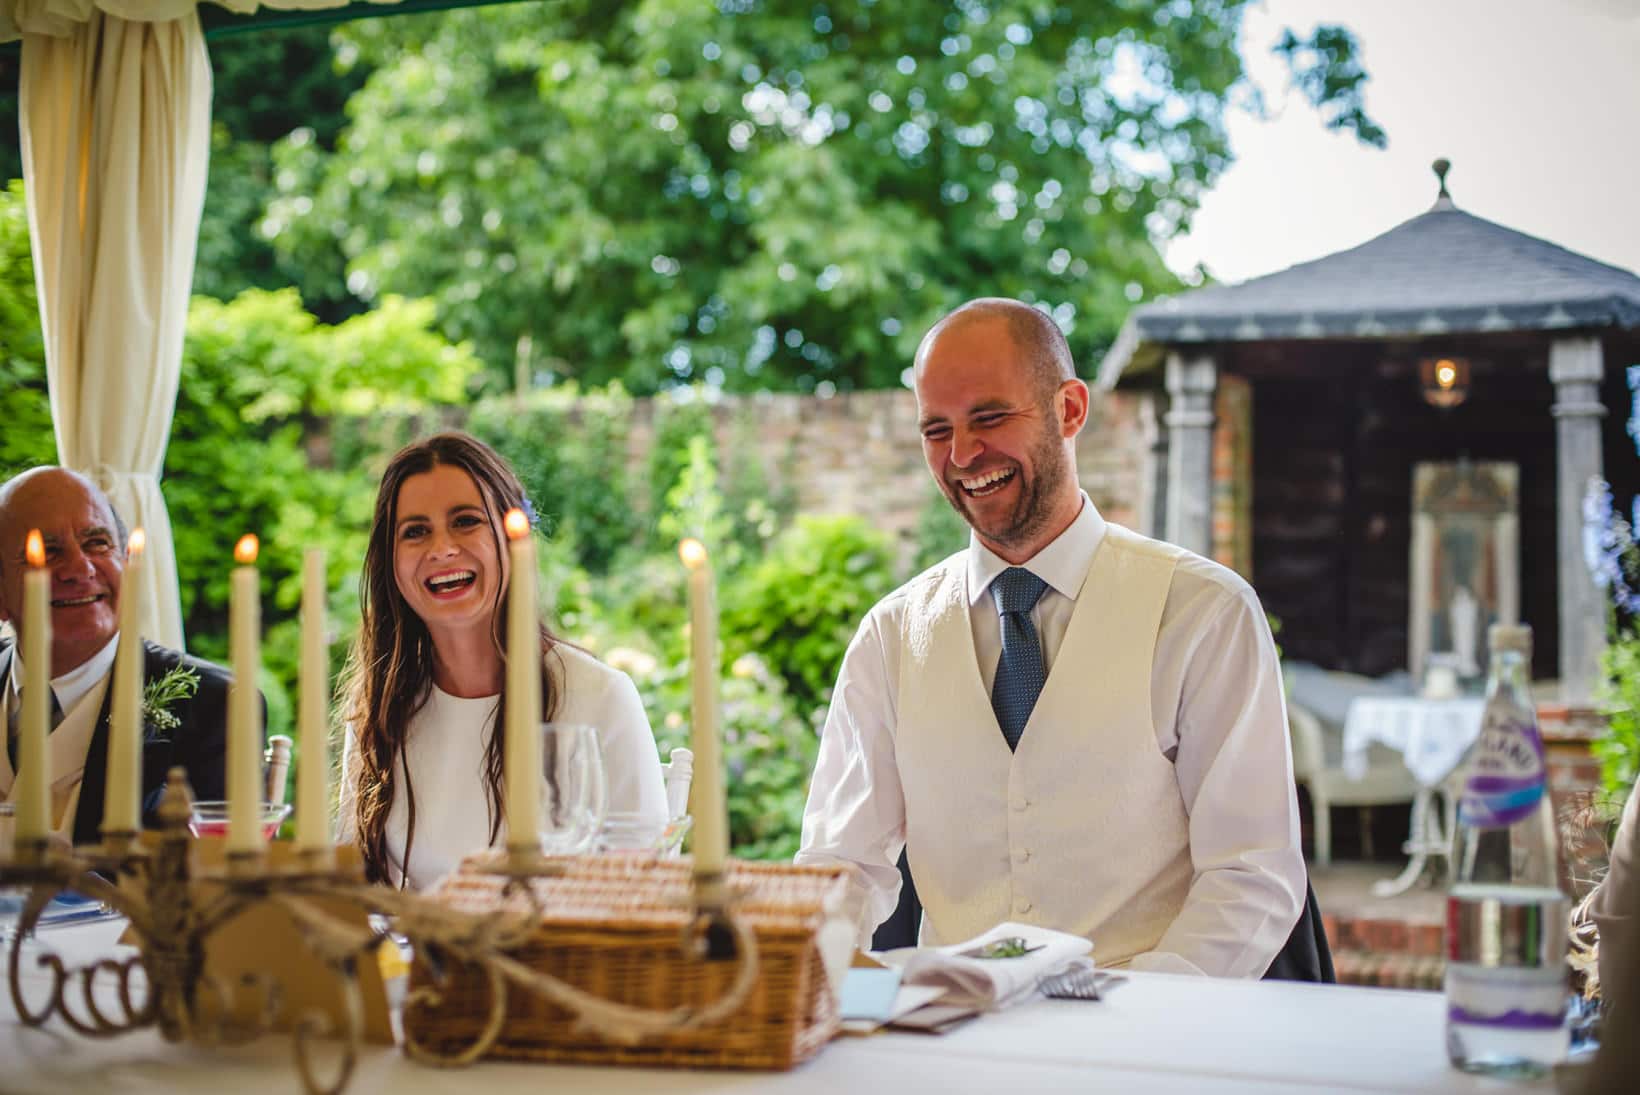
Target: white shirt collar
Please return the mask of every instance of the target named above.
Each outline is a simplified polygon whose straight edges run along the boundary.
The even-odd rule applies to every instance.
[[[1020,565],[1040,577],[1056,592],[1074,601],[1079,593],[1093,558],[1105,534],[1106,523],[1084,490],[1081,494],[1082,506],[1070,525],[1035,555]],[[995,577],[1012,565],[989,549],[971,532],[967,565],[968,595],[970,608],[986,593]]]
[[[79,666],[51,680],[51,685],[59,706],[66,716],[111,670],[117,653],[118,637],[117,632],[103,648]],[[15,644],[12,650],[9,687],[11,696],[19,696],[24,676],[20,651]]]

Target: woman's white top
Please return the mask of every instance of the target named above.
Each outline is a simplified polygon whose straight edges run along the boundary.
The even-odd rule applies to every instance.
[[[464,698],[451,695],[434,686],[426,703],[411,719],[397,787],[386,824],[389,877],[394,886],[403,882],[405,844],[409,814],[407,786],[414,786],[416,805],[415,833],[408,866],[408,888],[424,889],[455,868],[466,855],[490,846],[490,813],[483,766],[499,697]],[[579,649],[559,644],[546,658],[560,701],[552,721],[589,724],[598,730],[608,782],[610,814],[633,813],[662,826],[668,813],[657,746],[635,686],[627,676]],[[356,743],[350,726],[344,740],[340,822],[344,833],[352,833],[357,774]],[[508,829],[503,815],[494,846],[504,846]]]

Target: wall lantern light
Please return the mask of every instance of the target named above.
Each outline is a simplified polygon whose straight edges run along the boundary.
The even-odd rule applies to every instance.
[[[1464,402],[1469,394],[1470,376],[1470,364],[1467,358],[1454,356],[1422,359],[1419,365],[1422,393],[1426,402],[1439,409],[1448,410]]]

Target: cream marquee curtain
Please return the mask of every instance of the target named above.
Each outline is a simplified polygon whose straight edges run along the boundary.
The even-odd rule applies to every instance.
[[[55,434],[60,462],[97,479],[127,522],[145,527],[148,546],[142,562],[148,592],[142,633],[170,647],[184,646],[171,527],[158,481],[173,416],[209,153],[210,68],[196,14],[158,23],[132,22],[95,12],[66,36],[26,35],[22,53],[19,104],[25,182]]]
[[[144,526],[149,544],[142,563],[149,592],[143,634],[178,650],[184,646],[173,540],[159,481],[174,410],[209,155],[211,72],[194,0],[0,0],[0,42],[23,38],[19,98],[22,157],[55,435],[61,463],[96,478],[129,523]],[[220,6],[245,15],[264,6],[290,11],[342,7],[347,0],[228,0]]]

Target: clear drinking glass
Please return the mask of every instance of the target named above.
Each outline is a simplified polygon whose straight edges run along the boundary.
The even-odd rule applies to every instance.
[[[608,803],[607,781],[598,734],[591,725],[563,722],[542,723],[541,845],[545,855],[571,855],[591,851],[605,819]]]
[[[653,852],[660,842],[667,822],[633,812],[614,812],[608,814],[601,828],[597,845],[599,851],[610,851]]]
[[[692,826],[692,819],[688,814],[659,822],[640,814],[612,812],[607,817],[600,831],[596,849],[607,852],[630,852],[654,854],[667,858],[677,857],[684,837]]]

